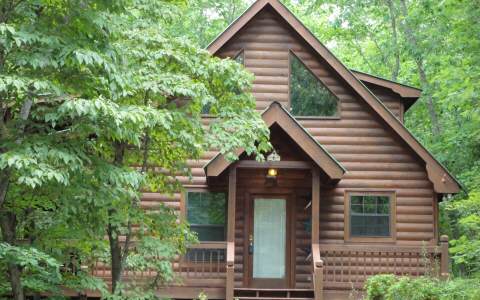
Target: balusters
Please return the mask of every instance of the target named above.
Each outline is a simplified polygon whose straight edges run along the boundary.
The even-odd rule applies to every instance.
[[[336,282],[336,259],[335,250],[333,250],[332,257],[332,261],[333,267],[332,265],[333,277],[333,281]]]
[[[348,262],[348,274],[349,280],[353,282],[352,278],[352,274],[351,269],[352,271],[351,262],[351,253],[349,252],[347,252]]]
[[[363,257],[363,281],[365,281],[367,276],[367,261],[366,257],[367,255],[367,251],[365,251]]]
[[[205,252],[207,251],[202,251],[202,259],[201,263],[202,271],[201,276],[204,276],[205,274]]]
[[[343,256],[343,252],[341,249],[340,254],[340,281],[343,282],[344,280],[344,271]]]

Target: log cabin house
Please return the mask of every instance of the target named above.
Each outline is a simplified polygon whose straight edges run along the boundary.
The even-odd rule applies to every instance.
[[[143,194],[142,205],[147,209],[162,202],[175,207],[197,233],[201,242],[191,247],[185,256],[173,263],[182,283],[161,289],[158,294],[178,299],[193,299],[202,291],[211,299],[345,299],[352,289],[361,289],[366,278],[374,274],[389,273],[417,276],[425,274],[448,275],[448,238],[438,234],[438,203],[444,195],[459,192],[460,184],[414,137],[403,125],[404,114],[421,95],[419,89],[348,69],[278,0],[258,0],[209,45],[208,50],[218,57],[236,59],[255,75],[253,90],[258,109],[271,132],[272,152],[265,163],[259,163],[238,149],[239,160],[231,163],[218,153],[208,151],[200,161],[190,161],[194,180],[184,179],[185,191],[171,197],[152,192]],[[102,277],[102,269],[96,269],[96,274]]]

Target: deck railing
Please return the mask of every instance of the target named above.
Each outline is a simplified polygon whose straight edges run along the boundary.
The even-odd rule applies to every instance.
[[[443,236],[439,246],[433,246],[429,245],[421,246],[413,246],[347,245],[321,244],[318,247],[321,264],[317,262],[316,266],[321,266],[323,277],[323,287],[326,289],[343,289],[362,288],[367,278],[373,275],[380,274],[392,274],[408,276],[420,276],[427,275],[444,277],[448,275],[448,238]],[[315,268],[313,276],[315,279]]]

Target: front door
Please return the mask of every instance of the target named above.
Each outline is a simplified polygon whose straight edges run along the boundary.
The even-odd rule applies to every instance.
[[[249,285],[253,287],[272,288],[283,288],[288,287],[289,268],[288,259],[289,255],[288,250],[289,242],[287,238],[288,229],[287,218],[287,199],[280,197],[253,197],[252,209],[253,215],[249,237],[250,273],[250,281]]]

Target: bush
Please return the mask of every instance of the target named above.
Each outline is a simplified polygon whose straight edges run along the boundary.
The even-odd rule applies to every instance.
[[[369,278],[365,284],[366,300],[402,300],[406,299],[413,300],[476,300],[480,299],[480,279],[464,279],[460,278],[443,281],[436,278],[424,277],[410,278],[412,277],[403,277],[392,275],[377,275]]]

